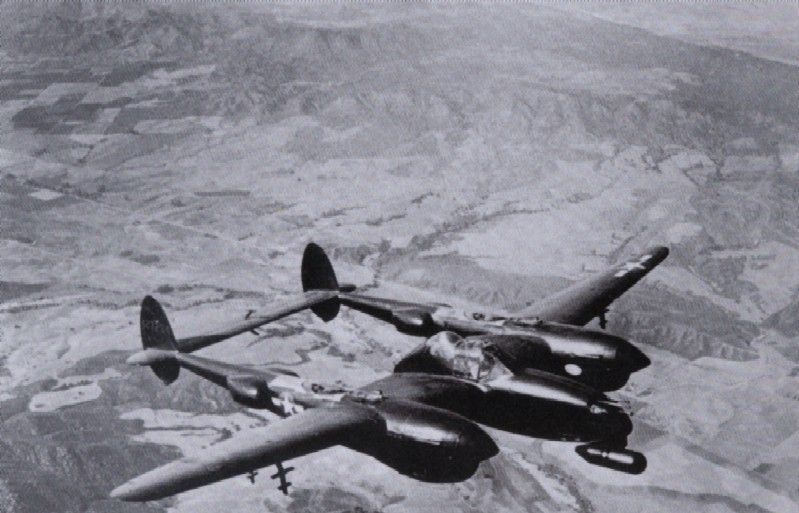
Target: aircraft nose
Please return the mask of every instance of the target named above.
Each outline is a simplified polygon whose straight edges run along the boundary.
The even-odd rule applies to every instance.
[[[494,440],[489,435],[482,431],[477,437],[473,436],[471,441],[472,449],[481,461],[492,457],[499,453],[499,449]]]
[[[651,360],[639,349],[631,344],[628,343],[618,348],[618,357],[619,359],[631,373],[646,368],[651,364]]]
[[[464,426],[463,431],[461,432],[459,441],[462,447],[473,454],[481,461],[492,457],[499,453],[499,449],[492,437],[481,428],[475,424],[468,422]]]
[[[590,411],[598,416],[599,421],[597,425],[601,425],[602,438],[607,439],[617,439],[628,436],[632,431],[633,427],[632,421],[628,414],[621,408],[615,405],[602,401],[593,404]]]
[[[633,428],[632,419],[625,412],[620,412],[617,416],[618,427],[617,428],[619,432],[619,436],[627,436],[632,432]]]

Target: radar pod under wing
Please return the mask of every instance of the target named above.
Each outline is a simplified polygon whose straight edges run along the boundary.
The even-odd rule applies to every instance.
[[[234,322],[217,330],[212,333],[183,338],[176,340],[177,349],[182,352],[192,352],[243,333],[254,330],[259,327],[297,312],[310,308],[317,308],[336,298],[338,291],[328,290],[310,290],[281,302],[276,305],[268,311],[252,313],[241,321]]]
[[[647,249],[639,255],[611,267],[605,271],[578,282],[524,309],[517,315],[525,317],[535,317],[547,321],[580,326],[587,324],[595,317],[603,316],[609,305],[619,297],[665,259],[669,253],[668,248],[659,246]]]
[[[369,409],[353,403],[338,403],[332,406],[307,410],[291,417],[274,422],[263,428],[257,428],[236,434],[230,439],[211,446],[194,455],[182,458],[141,475],[111,491],[111,497],[129,501],[146,501],[159,499],[239,475],[250,473],[258,469],[337,445],[343,445],[370,435],[382,435],[386,432],[385,422],[380,415]]]

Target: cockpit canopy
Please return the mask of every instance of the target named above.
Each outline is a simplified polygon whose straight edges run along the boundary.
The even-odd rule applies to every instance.
[[[400,361],[395,368],[395,372],[424,372],[451,375],[464,379],[477,382],[495,378],[499,375],[509,374],[508,370],[493,356],[487,351],[484,343],[479,339],[462,337],[453,332],[443,331],[431,337]]]

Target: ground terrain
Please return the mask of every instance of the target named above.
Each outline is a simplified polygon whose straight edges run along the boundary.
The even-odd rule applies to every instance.
[[[0,4],[0,510],[11,512],[256,511],[627,511],[788,512],[799,508],[799,272],[799,74],[791,4],[766,7],[679,5],[647,5],[625,10],[585,3],[559,8],[548,5],[445,6],[104,3],[25,4]],[[512,312],[552,291],[654,243],[673,250],[667,261],[613,307],[607,329],[637,342],[654,362],[617,395],[635,413],[632,446],[648,455],[649,469],[635,478],[590,466],[575,456],[571,445],[496,434],[503,450],[471,479],[458,485],[422,485],[343,448],[297,459],[292,495],[284,498],[268,480],[235,479],[147,506],[107,500],[107,492],[133,475],[273,418],[235,405],[225,392],[186,374],[165,388],[148,372],[122,364],[138,346],[138,303],[149,292],[165,303],[179,337],[194,334],[298,290],[300,252],[311,239],[328,249],[342,278],[400,298],[444,301],[467,308]],[[345,311],[329,324],[302,313],[270,326],[262,336],[243,335],[202,353],[237,363],[279,363],[312,378],[358,385],[389,372],[395,360],[419,342],[358,313]]]

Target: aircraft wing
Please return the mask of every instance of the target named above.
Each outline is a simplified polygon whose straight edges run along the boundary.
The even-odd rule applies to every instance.
[[[605,271],[574,284],[526,308],[521,312],[521,316],[537,317],[543,320],[581,326],[586,324],[596,317],[604,313],[610,304],[635,284],[668,256],[669,250],[665,247],[653,247],[621,264],[614,265]]]
[[[332,406],[307,410],[285,419],[279,420],[266,426],[239,433],[227,440],[213,445],[196,454],[172,462],[134,478],[111,492],[111,497],[129,501],[146,501],[159,499],[259,469],[375,433],[385,433],[385,424],[381,417],[369,409],[348,403],[339,403]]]
[[[176,343],[180,352],[192,352],[232,337],[255,329],[263,325],[308,308],[313,308],[337,296],[337,291],[321,290],[314,290],[302,293],[277,305],[271,311],[255,313],[240,321],[234,322],[230,326],[226,326],[213,333],[178,339]]]

